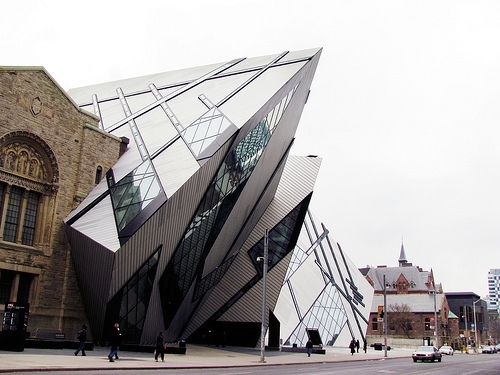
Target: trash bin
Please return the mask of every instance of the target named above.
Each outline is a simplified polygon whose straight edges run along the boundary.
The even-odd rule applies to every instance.
[[[383,346],[383,344],[381,343],[374,343],[373,346],[374,346],[374,350],[376,350],[381,351]]]
[[[180,340],[179,343],[179,348],[185,348],[186,346],[186,342],[184,340]]]

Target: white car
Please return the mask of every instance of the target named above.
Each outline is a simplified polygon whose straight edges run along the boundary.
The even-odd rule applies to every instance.
[[[447,345],[444,345],[439,348],[439,352],[443,354],[449,355],[453,355],[454,354],[454,350],[451,346]]]
[[[481,352],[485,354],[493,354],[495,352],[493,347],[487,345],[482,347],[482,351]]]

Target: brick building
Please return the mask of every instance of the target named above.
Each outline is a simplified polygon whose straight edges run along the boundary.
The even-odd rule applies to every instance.
[[[72,261],[62,225],[65,217],[80,203],[118,159],[126,141],[98,129],[98,117],[80,109],[43,68],[0,67],[0,314],[7,302],[29,303],[29,320],[26,330],[35,336],[37,329],[58,329],[68,335],[75,334],[82,323],[87,321]]]
[[[376,267],[368,267],[360,270],[374,289],[374,297],[372,303],[367,334],[368,342],[379,341],[384,334],[383,324],[380,320],[380,313],[384,305],[384,289],[385,287],[388,328],[387,334],[392,338],[415,339],[417,343],[428,337],[430,343],[435,341],[435,321],[437,317],[437,333],[439,346],[450,340],[449,330],[444,330],[450,325],[450,311],[446,297],[443,292],[441,284],[436,284],[432,270],[427,272],[407,261],[403,244],[402,243],[397,267],[380,266]]]

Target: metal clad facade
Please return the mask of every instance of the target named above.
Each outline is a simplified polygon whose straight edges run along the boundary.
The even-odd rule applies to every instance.
[[[103,328],[104,316],[109,295],[109,288],[111,280],[113,268],[114,253],[110,251],[81,233],[66,227],[67,236],[70,243],[80,245],[71,247],[71,253],[74,263],[83,298],[86,301],[85,308],[90,323],[90,328],[94,337],[100,337]]]
[[[97,190],[101,194],[109,183],[109,195],[100,202],[88,202],[97,196],[92,192],[84,205],[95,205],[76,221],[72,220],[68,234],[89,311],[89,317],[102,332],[106,308],[129,325],[134,326],[134,303],[146,310],[134,328],[138,333],[134,339],[141,344],[153,344],[158,331],[164,331],[168,340],[187,339],[211,323],[258,323],[261,318],[262,278],[247,250],[261,241],[266,229],[273,229],[299,205],[303,215],[311,195],[321,162],[321,158],[289,156],[295,135],[322,49],[315,49],[250,59],[234,60],[228,63],[119,81],[72,91],[82,108],[99,107],[105,128],[117,136],[124,135],[130,139],[129,147]],[[285,276],[289,269],[294,251],[282,253],[268,273],[268,308],[273,311],[278,303]],[[148,267],[147,291],[135,300],[136,290],[128,291],[126,297],[119,291],[130,284],[144,264],[159,248],[161,252],[158,262]],[[294,240],[301,222],[297,222],[295,228],[289,228],[282,242],[290,250],[287,240]],[[85,274],[92,262],[97,264],[98,271]],[[224,259],[234,255],[234,259],[227,269]],[[211,186],[217,174],[217,185]],[[115,215],[120,226],[116,230]]]

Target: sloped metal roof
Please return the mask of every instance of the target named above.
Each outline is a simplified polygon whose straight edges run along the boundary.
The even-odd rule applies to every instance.
[[[389,305],[401,305],[405,304],[409,306],[414,313],[434,313],[434,294],[386,294],[386,303],[388,311],[391,311]],[[375,313],[378,312],[378,306],[383,306],[383,295],[374,295],[371,307],[371,313]],[[436,294],[436,308],[438,312],[441,308],[443,299],[445,298],[445,294]]]
[[[127,176],[147,159],[151,160],[159,184],[166,199],[174,194],[200,167],[206,159],[234,134],[287,82],[320,48],[247,59],[240,58],[222,63],[132,78],[72,89],[67,92],[80,108],[99,116],[102,129],[118,137],[125,137],[130,140],[128,149],[112,168],[114,181],[119,181]],[[108,191],[108,182],[105,178],[65,220],[80,221],[84,215],[87,223],[95,222],[102,216],[112,217],[113,210],[106,215],[102,210],[90,209]],[[97,240],[117,232],[111,228],[115,223],[109,219],[106,224],[94,229],[95,233],[87,232],[89,236]],[[106,244],[115,246],[119,242],[106,240]],[[83,222],[73,227],[86,227]],[[207,139],[203,144],[196,141]],[[200,121],[205,116],[206,120]]]

